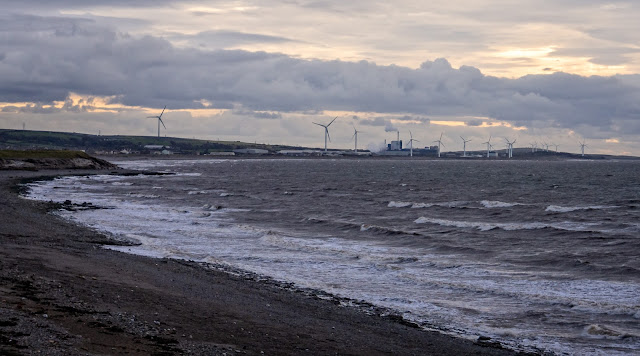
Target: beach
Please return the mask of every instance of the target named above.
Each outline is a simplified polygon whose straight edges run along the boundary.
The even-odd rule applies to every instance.
[[[224,270],[185,260],[161,259],[128,254],[103,248],[116,242],[88,228],[76,225],[48,212],[52,209],[52,204],[19,198],[16,186],[21,180],[65,174],[93,174],[97,171],[0,171],[0,318],[0,353],[13,355],[41,353],[51,355],[102,354],[162,355],[177,354],[271,354],[410,355],[507,355],[515,352],[502,349],[490,340],[471,341],[423,330],[397,316],[376,312],[377,308],[344,307],[339,299],[301,290],[253,275]]]

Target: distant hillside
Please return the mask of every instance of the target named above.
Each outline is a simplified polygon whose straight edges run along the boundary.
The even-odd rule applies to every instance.
[[[161,149],[165,148],[175,154],[194,155],[213,154],[217,152],[228,152],[238,149],[258,149],[265,150],[271,153],[276,153],[281,150],[302,150],[307,148],[293,146],[256,144],[237,141],[219,141],[166,137],[144,136],[106,136],[76,133],[0,129],[0,149],[27,150],[72,150],[83,151],[96,155],[105,155],[122,153],[143,154],[159,153]],[[506,158],[506,150],[496,150],[497,157],[492,157],[488,159],[539,160],[588,159],[592,160],[607,159],[631,160],[640,159],[639,157],[596,154],[587,154],[583,157],[579,154],[574,153],[547,151],[538,149],[534,152],[529,148],[513,148],[513,158]],[[462,157],[462,151],[450,151],[442,153],[442,158],[437,158],[434,150],[423,155],[416,149],[413,159],[486,159],[486,150],[466,151],[467,157]],[[388,154],[383,157],[398,159],[408,159],[409,152],[405,149],[404,152],[396,151],[386,151],[386,153],[404,153],[402,154]],[[329,154],[340,154],[339,150],[330,150]]]
[[[0,170],[29,170],[52,169],[116,169],[118,167],[106,161],[91,156],[81,151],[59,150],[0,150]]]
[[[134,153],[151,153],[144,146],[152,145],[170,147],[171,152],[186,154],[205,154],[213,152],[231,151],[235,149],[245,148],[262,149],[272,152],[285,149],[294,149],[296,147],[280,145],[270,145],[225,141],[215,141],[169,137],[137,136],[102,136],[78,133],[20,130],[6,130],[0,129],[0,149],[64,149],[83,150],[87,152],[96,154],[117,152],[125,150]]]

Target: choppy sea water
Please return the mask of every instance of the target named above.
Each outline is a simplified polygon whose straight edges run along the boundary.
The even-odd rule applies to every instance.
[[[161,175],[67,177],[31,185],[30,198],[57,201],[87,202],[110,209],[61,212],[65,217],[141,245],[114,248],[130,253],[222,263],[288,282],[389,308],[426,327],[470,338],[488,336],[516,349],[541,350],[561,354],[600,355],[635,354],[640,346],[640,162],[590,161],[547,162],[503,161],[445,161],[284,159],[226,160],[154,160],[117,162],[123,167],[176,173]]]

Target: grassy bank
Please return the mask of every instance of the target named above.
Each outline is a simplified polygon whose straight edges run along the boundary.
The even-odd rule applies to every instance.
[[[45,158],[64,159],[82,158],[89,159],[93,158],[86,153],[81,151],[61,150],[0,150],[0,159],[18,159],[22,160],[29,159],[41,159]]]

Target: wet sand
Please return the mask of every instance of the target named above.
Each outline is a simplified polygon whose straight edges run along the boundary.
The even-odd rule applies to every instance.
[[[196,262],[141,257],[105,249],[101,245],[115,243],[104,236],[87,228],[75,225],[51,214],[52,204],[26,200],[18,196],[16,186],[21,179],[62,174],[79,174],[79,171],[0,171],[0,355],[38,354],[59,355],[110,354],[149,355],[191,354],[196,355],[248,354],[253,355],[334,355],[511,355],[516,353],[495,347],[491,340],[470,341],[422,330],[398,317],[388,316],[374,308],[340,306],[346,301],[301,290],[245,273],[229,273],[217,268],[208,268]]]

